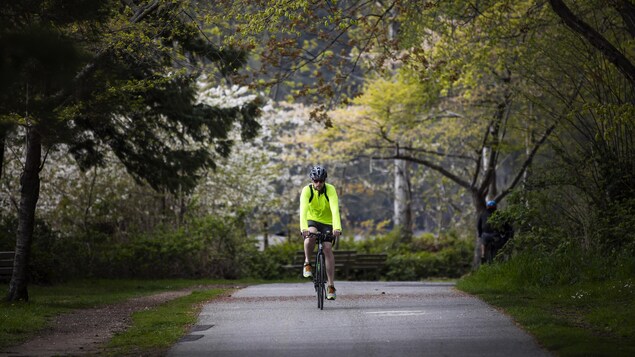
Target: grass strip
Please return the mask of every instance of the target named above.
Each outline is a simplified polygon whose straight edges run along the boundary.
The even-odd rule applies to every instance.
[[[0,349],[22,343],[49,326],[55,316],[76,309],[97,307],[121,302],[130,298],[168,291],[178,290],[201,285],[226,284],[247,284],[257,282],[253,280],[241,280],[235,281],[202,279],[198,280],[171,279],[159,280],[123,280],[98,279],[94,280],[79,280],[52,286],[43,286],[31,285],[29,288],[30,302],[12,302],[0,301]],[[8,284],[0,285],[0,291],[8,292]]]
[[[478,296],[486,302],[503,310],[535,337],[542,346],[560,356],[635,356],[635,287],[631,279],[616,279],[598,282],[588,282],[569,285],[527,286],[510,284],[511,279],[505,279],[504,274],[496,270],[502,267],[483,267],[477,272],[463,278],[456,285],[458,289]]]
[[[153,309],[137,312],[132,315],[133,325],[125,331],[116,335],[109,341],[106,351],[106,355],[118,356],[127,355],[131,356],[146,355],[162,355],[184,335],[192,325],[196,323],[198,315],[204,303],[209,301],[227,291],[227,289],[214,289],[203,291],[195,291],[188,295],[165,303]]]

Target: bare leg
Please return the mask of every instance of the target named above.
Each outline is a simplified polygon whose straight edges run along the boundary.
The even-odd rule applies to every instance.
[[[332,242],[324,242],[323,249],[325,256],[326,269],[328,284],[330,286],[334,286],[334,280],[335,266],[334,257],[332,249]]]
[[[315,240],[317,240],[313,237],[309,237],[304,239],[305,262],[311,262],[315,245]],[[316,233],[317,229],[314,227],[309,227],[309,232],[312,233]]]

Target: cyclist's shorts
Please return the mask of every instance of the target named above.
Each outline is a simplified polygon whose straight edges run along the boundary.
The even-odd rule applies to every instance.
[[[486,245],[492,243],[496,243],[499,239],[499,234],[495,233],[491,233],[483,232],[480,238],[481,242],[481,244]]]
[[[323,233],[327,232],[327,231],[332,233],[333,229],[332,225],[324,224],[316,221],[310,220],[308,220],[308,226],[311,227],[315,227],[319,232]],[[326,237],[324,241],[329,242],[333,242],[334,238],[333,236],[328,236],[330,237]]]

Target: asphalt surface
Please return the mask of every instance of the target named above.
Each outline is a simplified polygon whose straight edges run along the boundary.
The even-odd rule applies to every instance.
[[[255,285],[239,290],[230,297],[220,299],[204,306],[197,323],[190,333],[169,350],[168,356],[332,356],[528,356],[550,356],[547,352],[540,348],[532,337],[516,326],[510,318],[477,299],[453,288],[452,284],[412,282],[337,282],[337,300],[325,302],[324,310],[319,310],[312,283]]]

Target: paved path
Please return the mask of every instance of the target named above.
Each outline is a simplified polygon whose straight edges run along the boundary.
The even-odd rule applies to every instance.
[[[237,291],[233,296],[215,301],[205,306],[194,329],[169,351],[169,356],[321,356],[530,356],[548,356],[529,335],[517,327],[509,318],[477,299],[454,289],[452,284],[409,282],[338,282],[337,301],[326,301],[324,310],[319,311],[311,283],[256,285]]]

